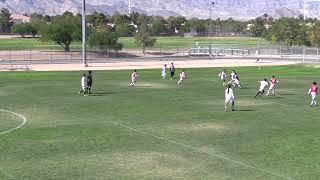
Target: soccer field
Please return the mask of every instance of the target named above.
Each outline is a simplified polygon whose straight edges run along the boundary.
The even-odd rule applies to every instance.
[[[79,95],[81,72],[0,72],[0,94],[1,98],[0,115],[0,180],[15,179],[34,180],[57,179],[77,180],[100,179],[206,179],[210,180],[239,179],[249,180],[292,179],[320,179],[320,128],[319,108],[309,106],[310,98],[307,93],[312,81],[319,79],[319,69],[310,66],[282,66],[280,67],[264,67],[259,71],[257,67],[235,68],[240,76],[244,88],[235,90],[237,112],[224,112],[224,91],[217,75],[223,68],[187,69],[189,79],[181,86],[177,86],[177,77],[173,80],[168,79],[162,80],[160,76],[160,70],[138,70],[139,77],[136,88],[129,88],[131,71],[94,71],[93,96],[84,97]],[[258,81],[266,77],[270,79],[273,74],[279,79],[278,96],[254,98],[259,86]],[[28,122],[20,128],[6,132],[24,123],[24,116]],[[228,68],[228,73],[234,68]]]

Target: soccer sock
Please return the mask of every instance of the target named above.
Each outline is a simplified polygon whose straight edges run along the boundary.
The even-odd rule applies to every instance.
[[[256,96],[260,95],[260,90],[256,95]]]

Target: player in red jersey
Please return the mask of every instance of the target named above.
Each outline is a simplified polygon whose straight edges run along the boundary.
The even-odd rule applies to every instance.
[[[278,82],[276,78],[274,77],[276,76],[272,76],[271,80],[270,81],[270,86],[266,95],[267,97],[270,93],[271,91],[272,93],[272,95],[276,95],[275,91],[276,85]]]
[[[316,98],[317,98],[318,87],[316,82],[313,82],[313,85],[310,87],[308,95],[312,94],[311,95],[312,99],[310,106],[314,106],[313,105],[317,106]]]

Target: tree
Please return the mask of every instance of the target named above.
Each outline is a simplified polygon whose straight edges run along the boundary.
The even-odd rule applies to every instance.
[[[137,34],[135,36],[136,43],[141,46],[142,46],[143,54],[145,54],[146,48],[154,46],[156,39],[151,37],[151,31],[148,26],[148,24],[144,23],[139,26],[139,30]]]
[[[116,52],[122,49],[122,44],[118,43],[118,38],[115,32],[112,32],[104,29],[102,30],[98,30],[92,33],[89,37],[89,46],[91,47],[95,47],[101,50],[105,50],[107,52],[110,50],[115,50]]]
[[[255,35],[253,36],[260,37],[264,36],[266,32],[265,21],[263,18],[259,17],[260,18],[256,18],[254,21],[253,26],[251,30],[251,32]]]
[[[290,46],[295,45],[309,45],[309,42],[307,38],[306,27],[303,23],[298,20],[294,18],[281,18],[273,23],[270,29],[268,29],[266,34],[265,37],[267,40],[275,40],[280,41],[286,43],[286,45]]]
[[[81,40],[82,29],[81,28],[81,18],[77,16],[74,16],[68,15],[66,16],[60,16],[56,17],[52,20],[51,24],[47,24],[46,26],[42,28],[41,33],[43,39],[51,40],[55,42],[64,48],[65,51],[70,51],[70,44],[75,40]]]
[[[23,39],[25,35],[29,33],[28,32],[27,27],[25,23],[18,23],[20,24],[16,24],[12,26],[11,30],[13,33],[17,33],[21,35],[21,36]]]
[[[11,29],[11,28],[13,25],[13,19],[11,18],[11,14],[8,9],[2,8],[0,11],[0,32],[6,33],[10,33]]]
[[[308,33],[308,39],[311,43],[311,45],[315,46],[320,47],[320,22],[319,22],[315,24],[309,29],[307,35]]]
[[[116,32],[118,36],[123,37],[133,36],[136,30],[134,26],[127,24],[118,24],[120,25],[116,25]]]
[[[155,17],[153,17],[152,21],[152,25],[151,30],[152,28],[152,34],[154,35],[158,35],[162,33],[167,33],[168,31],[167,25],[166,27],[167,22],[163,17],[157,16]]]

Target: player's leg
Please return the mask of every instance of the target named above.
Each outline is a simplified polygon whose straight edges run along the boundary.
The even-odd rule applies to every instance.
[[[262,96],[264,94],[265,90],[263,90],[260,92],[260,96]]]
[[[272,87],[271,85],[266,94],[266,96],[269,96],[271,89],[272,91]]]
[[[257,91],[259,92],[254,96],[256,97],[260,95],[261,91]]]
[[[232,104],[232,111],[235,111],[235,103],[233,99]]]
[[[226,99],[225,106],[225,111],[227,111],[228,105],[228,101]]]

